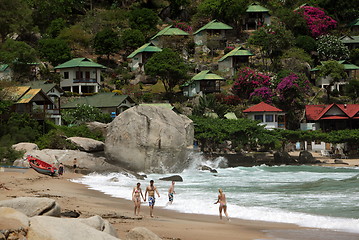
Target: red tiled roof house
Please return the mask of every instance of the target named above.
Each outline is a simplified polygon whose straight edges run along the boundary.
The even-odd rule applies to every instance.
[[[280,109],[263,102],[260,103],[249,108],[243,111],[247,116],[247,118],[254,120],[259,121],[261,125],[265,125],[265,128],[268,129],[280,128],[285,129],[285,113],[284,111]]]

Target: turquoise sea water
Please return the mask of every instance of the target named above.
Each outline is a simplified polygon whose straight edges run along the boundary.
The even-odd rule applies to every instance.
[[[158,179],[173,174],[150,174],[146,180],[140,180],[144,191],[150,179],[154,179],[162,197],[156,199],[156,206],[161,206],[168,209],[181,212],[218,215],[218,206],[213,204],[217,200],[218,188],[222,188],[226,194],[228,203],[228,214],[233,218],[289,223],[293,223],[302,226],[344,231],[359,233],[359,168],[346,168],[311,166],[258,166],[252,167],[218,168],[226,165],[226,160],[220,157],[213,162],[205,160],[199,153],[191,155],[192,164],[189,168],[179,173],[185,181],[176,183],[175,188],[176,192],[173,205],[165,206],[168,200],[167,191],[170,183]],[[139,180],[117,173],[92,174],[76,181],[84,184],[91,188],[119,198],[131,199],[132,189]],[[201,171],[197,169],[199,164],[205,164],[217,169],[218,173],[211,173],[207,171]],[[116,178],[119,182],[114,182],[112,178]]]

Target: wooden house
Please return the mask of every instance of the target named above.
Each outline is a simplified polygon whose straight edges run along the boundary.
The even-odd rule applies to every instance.
[[[193,35],[195,44],[199,46],[206,45],[210,41],[214,41],[218,42],[218,48],[222,48],[226,46],[227,37],[226,36],[226,32],[233,29],[232,27],[226,24],[216,20],[212,20],[212,21],[208,23],[196,31]]]
[[[248,50],[242,47],[237,47],[228,53],[223,56],[223,57],[219,59],[218,66],[219,66],[219,70],[225,72],[229,72],[231,76],[234,76],[235,72],[241,67],[246,66],[248,66],[249,62],[249,57],[254,55]]]
[[[171,44],[175,38],[179,38],[183,43],[184,38],[189,36],[190,35],[186,32],[178,28],[174,27],[171,25],[165,28],[160,31],[150,39],[151,43],[160,48],[168,47],[172,47]]]
[[[256,30],[260,27],[264,25],[270,25],[271,23],[271,17],[269,13],[269,9],[266,8],[262,6],[257,3],[251,3],[253,4],[249,5],[246,11],[246,17],[244,18],[243,27],[244,25],[244,30]]]
[[[127,58],[131,59],[131,63],[130,64],[131,70],[133,71],[137,69],[142,69],[140,70],[144,71],[144,65],[148,60],[154,53],[162,51],[162,49],[157,47],[152,43],[147,43],[137,49],[128,56]]]
[[[189,81],[182,85],[183,91],[184,96],[191,97],[196,96],[196,95],[201,93],[206,94],[211,93],[220,92],[220,82],[224,80],[224,78],[216,74],[215,74],[208,70],[204,70],[197,74]]]

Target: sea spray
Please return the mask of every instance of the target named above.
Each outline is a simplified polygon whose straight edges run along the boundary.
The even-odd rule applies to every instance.
[[[228,168],[219,168],[224,160],[220,158],[210,162],[200,154],[193,153],[190,167],[179,174],[185,181],[176,184],[176,192],[172,206],[165,206],[168,201],[167,194],[170,183],[158,179],[170,175],[166,174],[149,174],[145,181],[141,180],[143,191],[147,185],[150,179],[154,179],[162,197],[156,199],[156,205],[171,210],[187,213],[194,213],[214,215],[218,215],[218,206],[213,204],[217,198],[218,188],[222,188],[226,193],[228,202],[228,211],[231,218],[236,218],[277,222],[291,223],[307,227],[313,227],[359,233],[359,168],[337,168],[314,166],[276,166],[272,167],[264,166]],[[75,181],[85,184],[91,188],[119,198],[131,199],[132,190],[138,180],[118,173],[108,174],[91,174]],[[207,171],[198,170],[199,165],[206,165],[217,169],[218,173],[214,174]],[[114,177],[117,181],[111,181]]]

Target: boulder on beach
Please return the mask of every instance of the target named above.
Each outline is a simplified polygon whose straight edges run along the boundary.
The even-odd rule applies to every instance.
[[[300,164],[313,164],[318,162],[309,151],[301,151],[299,155],[298,162]]]
[[[107,233],[96,229],[82,222],[77,219],[57,218],[45,216],[38,216],[30,218],[30,225],[27,236],[27,240],[44,240],[42,239],[51,240],[75,239],[98,240],[114,240],[118,238]]]
[[[25,152],[33,150],[39,150],[39,146],[38,148],[37,144],[33,143],[26,142],[22,142],[20,143],[19,143],[12,145],[12,147],[14,150],[21,151],[25,151]]]
[[[126,240],[161,240],[161,238],[159,237],[154,233],[146,228],[142,227],[136,227],[129,231],[126,235]]]
[[[23,213],[27,216],[30,217],[39,215],[48,216],[60,217],[61,213],[61,209],[58,203],[54,200],[49,198],[45,198],[41,197],[42,198],[32,197],[19,197],[17,198],[5,200],[0,201],[0,207],[6,207],[13,208]]]
[[[93,122],[90,122],[86,123],[86,126],[92,131],[96,131],[101,132],[104,137],[108,134],[107,133],[108,124],[103,123],[99,122],[95,122],[97,121]]]
[[[104,149],[104,143],[100,141],[89,138],[79,137],[71,137],[66,139],[68,140],[78,147],[78,148],[80,151],[91,152],[96,152],[103,151]]]
[[[293,164],[297,164],[297,163],[296,159],[289,155],[288,152],[280,151],[274,153],[274,159],[273,164],[286,164],[288,165]]]
[[[116,230],[113,227],[108,221],[97,215],[94,216],[89,218],[83,219],[77,219],[80,221],[85,224],[98,230],[109,234],[115,237],[118,237]]]
[[[105,153],[108,160],[133,171],[152,172],[156,172],[160,173],[167,172],[175,172],[183,169],[187,166],[188,150],[188,146],[193,146],[194,133],[193,122],[186,116],[177,114],[173,111],[167,108],[151,106],[137,106],[124,111],[119,115],[109,124],[107,137],[105,143]]]
[[[0,207],[0,231],[5,230],[11,231],[15,231],[22,228],[27,228],[29,225],[29,218],[23,213],[13,208],[4,207]]]
[[[181,176],[177,175],[172,175],[174,176],[160,178],[159,180],[166,181],[172,181],[179,182],[183,182],[183,178]]]

